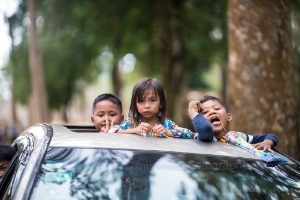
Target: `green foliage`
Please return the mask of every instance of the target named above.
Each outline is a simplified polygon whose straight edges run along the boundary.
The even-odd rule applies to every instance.
[[[186,82],[190,88],[209,88],[209,84],[203,80],[203,76],[204,72],[209,70],[212,63],[215,62],[222,64],[227,62],[227,25],[226,14],[227,6],[226,1],[216,1],[204,0],[200,1],[194,0],[186,1],[186,12],[184,26],[185,42],[187,51],[186,56],[187,65],[188,69],[186,77]]]
[[[48,102],[51,109],[59,109],[61,105],[66,105],[71,101],[73,96],[83,92],[85,84],[90,83],[98,78],[99,68],[92,64],[92,59],[99,53],[93,45],[95,40],[91,36],[82,34],[78,28],[66,24],[59,26],[55,26],[49,21],[50,26],[45,26],[41,25],[39,30],[41,43],[42,47],[45,77],[48,96]],[[12,33],[17,28],[22,28],[23,32],[22,43],[12,47],[10,63],[7,67],[7,73],[12,76],[14,81],[13,86],[13,91],[17,101],[26,104],[30,93],[29,69],[28,52],[28,39],[26,36],[26,27],[20,21],[25,19],[23,10],[18,10],[16,14],[9,18],[12,29]],[[45,14],[41,16],[45,24],[50,18]],[[25,6],[20,5],[20,9]],[[24,17],[20,18],[19,15]]]
[[[161,73],[162,68],[160,32],[160,21],[158,9],[161,5],[159,1],[128,1],[87,0],[83,1],[77,0],[68,1],[54,0],[38,0],[39,6],[38,14],[43,23],[39,27],[43,54],[45,77],[48,95],[49,108],[57,109],[62,105],[66,105],[71,101],[73,96],[82,92],[85,85],[95,80],[101,71],[101,67],[96,61],[103,48],[109,48],[113,55],[113,63],[118,63],[119,59],[128,53],[133,53],[137,59],[136,68],[145,74],[143,75],[159,77]],[[204,81],[202,74],[207,71],[213,62],[226,62],[227,54],[226,6],[226,1],[196,0],[185,0],[182,24],[185,47],[185,57],[187,73],[186,80],[190,88],[206,88],[210,86]],[[14,78],[15,82],[14,90],[18,101],[25,103],[29,92],[23,93],[19,91],[29,90],[28,56],[27,49],[27,38],[23,37],[22,42],[18,45],[13,47],[11,54],[11,63],[9,71]],[[12,32],[21,27],[25,34],[25,22],[26,0],[22,0],[18,12],[10,18]]]
[[[4,69],[6,73],[7,74],[11,75],[12,79],[13,79],[12,92],[17,100],[21,103],[23,104],[27,104],[29,95],[30,93],[29,69],[28,64],[29,63],[28,56],[28,45],[26,40],[23,40],[18,46],[14,46],[11,51],[10,54],[10,61],[6,67]]]

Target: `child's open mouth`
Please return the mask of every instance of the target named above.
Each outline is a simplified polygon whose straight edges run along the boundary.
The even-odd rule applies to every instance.
[[[219,118],[217,117],[212,117],[210,121],[212,123],[210,124],[217,125],[221,124],[221,122]]]

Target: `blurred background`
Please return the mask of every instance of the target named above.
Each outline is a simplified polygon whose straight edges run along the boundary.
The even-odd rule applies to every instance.
[[[233,116],[233,120],[230,124],[230,129],[250,134],[259,133],[275,133],[279,139],[279,150],[300,159],[299,99],[300,83],[299,79],[300,69],[300,0],[270,0],[213,0],[148,0],[144,1],[74,0],[70,1],[56,0],[0,0],[0,42],[0,63],[1,67],[0,76],[0,142],[10,144],[16,136],[28,127],[39,122],[71,124],[91,124],[92,102],[100,93],[113,93],[120,97],[123,103],[125,117],[127,115],[133,86],[140,79],[147,76],[159,79],[164,86],[167,99],[168,116],[180,126],[194,130],[187,114],[187,110],[189,101],[202,98],[206,94],[217,96],[226,104]]]

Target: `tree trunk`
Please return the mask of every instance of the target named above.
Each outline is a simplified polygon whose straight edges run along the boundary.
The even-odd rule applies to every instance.
[[[121,99],[122,99],[122,93],[121,95],[122,87],[122,82],[120,74],[119,65],[119,50],[122,45],[122,40],[120,36],[118,36],[115,40],[113,44],[113,51],[114,55],[113,68],[111,74],[112,79],[113,93]]]
[[[42,56],[39,44],[39,40],[37,32],[36,21],[36,14],[37,6],[35,0],[28,0],[28,12],[30,16],[29,37],[29,64],[30,68],[31,88],[31,92],[29,100],[30,108],[30,125],[40,122],[49,122],[48,110],[47,97],[46,89],[44,79],[43,65]]]
[[[233,115],[233,120],[230,124],[230,129],[247,133],[273,133],[277,135],[279,142],[277,149],[282,151],[295,158],[299,159],[300,146],[298,116],[299,101],[297,95],[297,89],[295,79],[295,72],[292,66],[292,51],[291,30],[290,7],[290,1],[286,0],[229,0],[228,9],[229,51],[229,63],[228,67],[229,83],[229,105],[230,111]]]
[[[161,22],[161,35],[160,37],[162,45],[162,57],[163,83],[166,95],[167,101],[168,113],[168,117],[172,119],[174,116],[174,112],[176,109],[176,99],[180,97],[182,87],[184,75],[185,75],[186,67],[184,60],[184,55],[185,51],[182,33],[182,12],[184,1],[170,0],[164,0],[166,1],[161,1],[162,5],[159,10],[159,14]]]
[[[121,99],[122,99],[122,95],[121,93],[122,89],[121,78],[118,64],[118,60],[117,59],[114,63],[112,71],[112,80],[113,90],[114,94],[120,98]]]

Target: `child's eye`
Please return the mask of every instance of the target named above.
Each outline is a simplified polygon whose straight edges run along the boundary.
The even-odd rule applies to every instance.
[[[139,99],[138,102],[139,103],[143,103],[145,101],[143,99]]]
[[[97,116],[102,117],[103,117],[103,114],[100,114]]]
[[[204,114],[205,114],[209,111],[205,111],[203,112],[201,113]]]
[[[109,115],[112,117],[117,116],[115,115],[117,114],[113,113]]]
[[[149,101],[154,102],[156,101],[156,99],[152,99]]]

